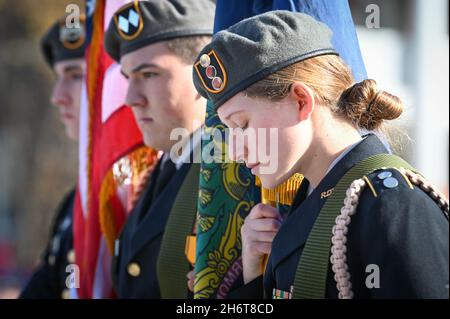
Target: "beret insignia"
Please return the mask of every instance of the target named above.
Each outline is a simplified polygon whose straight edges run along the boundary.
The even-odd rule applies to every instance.
[[[207,54],[201,55],[199,61],[195,63],[194,67],[203,85],[207,91],[217,94],[221,92],[226,88],[227,82],[227,74],[225,69],[222,63],[214,50],[212,50]]]
[[[123,39],[128,40],[132,40],[138,37],[141,32],[142,32],[144,24],[140,8],[138,2],[134,1],[133,3],[128,4],[124,6],[115,13],[114,18],[117,30],[119,34]]]
[[[66,49],[73,50],[80,48],[84,43],[86,34],[84,25],[80,23],[78,27],[67,27],[64,19],[59,22],[59,39],[61,43]]]

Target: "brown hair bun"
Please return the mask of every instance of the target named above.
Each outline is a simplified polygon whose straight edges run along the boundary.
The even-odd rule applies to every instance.
[[[403,103],[398,97],[384,91],[378,91],[376,81],[371,79],[368,79],[355,84],[343,92],[340,99],[340,109],[344,114],[348,118],[356,125],[370,131],[380,127],[384,120],[392,120],[397,118],[403,113]]]

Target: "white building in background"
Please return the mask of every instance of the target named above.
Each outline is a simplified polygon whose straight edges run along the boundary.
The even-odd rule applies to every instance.
[[[415,167],[437,186],[448,194],[449,172],[449,59],[448,0],[349,0],[357,29],[361,49],[369,78],[377,80],[379,87],[401,97],[405,104],[404,118],[397,123],[406,128],[412,140],[406,155]],[[374,5],[379,8],[380,20],[379,28],[367,28],[366,20],[373,11],[365,12]]]

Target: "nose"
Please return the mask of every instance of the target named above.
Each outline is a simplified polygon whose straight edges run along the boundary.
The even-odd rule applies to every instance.
[[[140,91],[138,87],[132,82],[130,82],[128,88],[126,98],[126,104],[131,107],[141,107],[145,106],[146,102],[146,98],[145,97]]]
[[[50,100],[52,104],[58,107],[69,107],[72,102],[72,98],[70,94],[69,95],[69,91],[63,81],[59,80],[54,85]]]
[[[247,161],[247,155],[248,151],[246,146],[245,143],[245,139],[241,138],[235,133],[234,134],[234,130],[230,130],[233,132],[230,135],[230,139],[228,144],[230,157],[231,160],[237,162]]]

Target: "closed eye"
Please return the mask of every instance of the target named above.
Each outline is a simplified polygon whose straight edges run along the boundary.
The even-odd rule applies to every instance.
[[[71,73],[71,78],[74,80],[83,80],[84,78],[84,74],[80,73],[73,73],[72,75]]]
[[[242,130],[246,130],[248,127],[248,122],[246,122],[245,125],[241,125],[240,127]]]
[[[142,77],[145,78],[152,78],[159,75],[158,73],[154,72],[142,72]]]

